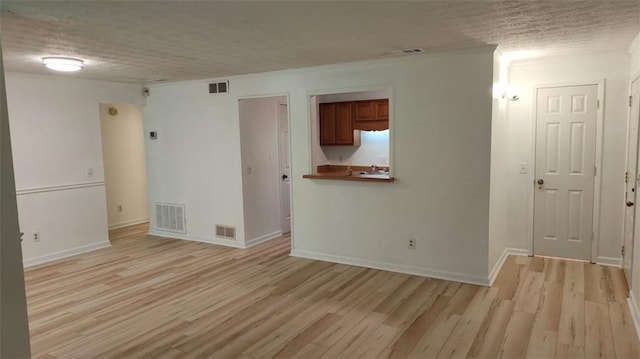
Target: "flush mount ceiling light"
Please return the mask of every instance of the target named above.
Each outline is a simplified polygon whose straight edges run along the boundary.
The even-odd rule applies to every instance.
[[[84,61],[79,59],[74,58],[60,57],[46,57],[42,59],[43,65],[49,69],[57,71],[67,72],[80,71],[83,67]]]

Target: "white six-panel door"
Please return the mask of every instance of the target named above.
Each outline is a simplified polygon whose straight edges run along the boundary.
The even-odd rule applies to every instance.
[[[591,260],[594,191],[597,105],[597,85],[542,88],[537,90],[536,143],[534,214],[534,254],[539,255]]]

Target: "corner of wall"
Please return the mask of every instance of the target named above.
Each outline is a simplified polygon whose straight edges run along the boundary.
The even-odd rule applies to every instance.
[[[632,291],[629,292],[629,297],[627,298],[627,302],[632,319],[636,334],[636,335],[640,340],[640,311],[638,307],[638,302],[634,295]]]

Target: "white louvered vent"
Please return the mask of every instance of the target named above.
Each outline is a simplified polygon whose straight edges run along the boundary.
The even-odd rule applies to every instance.
[[[235,240],[235,227],[219,225],[216,225],[216,236],[218,237]]]
[[[229,89],[229,82],[228,80],[220,82],[210,83],[209,84],[209,93],[212,94],[223,94],[228,93]]]
[[[165,231],[181,233],[186,233],[186,228],[185,207],[184,205],[164,203],[156,203],[156,209],[157,229]]]

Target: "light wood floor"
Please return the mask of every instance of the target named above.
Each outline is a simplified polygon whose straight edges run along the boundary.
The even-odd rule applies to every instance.
[[[285,237],[247,250],[232,249],[201,243],[150,237],[140,225],[129,229],[113,231],[113,247],[28,269],[26,275],[32,351],[36,358],[79,358],[102,357],[125,358],[151,357],[278,358],[292,357],[363,358],[387,357],[398,358],[468,357],[489,358],[534,358],[571,357],[640,358],[640,348],[626,304],[626,287],[621,270],[596,265],[539,258],[510,257],[493,287],[488,288],[369,269],[289,257],[289,238]]]

